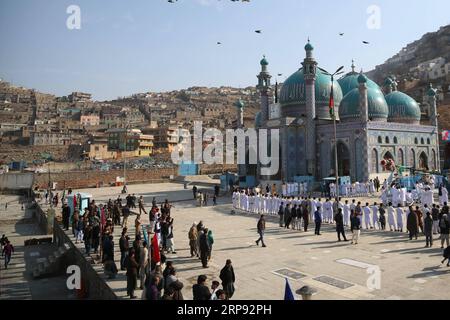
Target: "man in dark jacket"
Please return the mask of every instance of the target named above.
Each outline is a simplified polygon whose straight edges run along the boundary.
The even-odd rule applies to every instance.
[[[64,230],[69,230],[70,211],[70,209],[67,204],[64,203],[62,210],[63,226]]]
[[[122,217],[123,215],[122,228],[123,228],[127,227],[128,219],[128,218],[130,214],[130,210],[128,204],[126,206],[122,208]]]
[[[231,299],[234,293],[235,289],[234,287],[235,277],[234,271],[231,260],[227,259],[226,264],[222,269],[220,273],[220,280],[221,278],[223,288],[226,294],[227,299]]]
[[[122,271],[125,270],[125,263],[124,263],[129,251],[129,238],[126,233],[127,233],[127,229],[125,227],[122,232],[122,233],[121,237],[119,241],[120,253],[121,251],[120,267]]]
[[[284,214],[285,228],[288,229],[289,229],[291,221],[292,221],[292,212],[291,205],[287,203]]]
[[[284,226],[284,215],[285,211],[283,207],[283,205],[280,205],[278,213],[279,217],[279,226],[282,227]]]
[[[433,219],[430,212],[427,212],[424,221],[424,232],[426,239],[426,247],[432,247],[433,245]]]
[[[265,225],[265,220],[264,215],[261,215],[260,219],[258,220],[257,227],[257,231],[259,235],[259,236],[258,240],[255,241],[258,246],[260,241],[262,243],[262,247],[266,247],[263,237],[264,237]]]
[[[322,221],[322,216],[320,210],[320,204],[319,206],[318,204],[317,209],[314,214],[315,228],[315,234],[317,235],[321,235],[320,232]]]
[[[339,243],[341,240],[341,233],[345,241],[348,241],[345,234],[344,227],[343,216],[341,207],[340,209],[339,207],[336,216],[335,214],[334,220],[336,223],[336,230]]]
[[[211,293],[209,289],[205,284],[207,277],[206,275],[200,275],[198,278],[197,282],[198,283],[193,286],[193,300],[210,300],[211,296]]]
[[[126,263],[127,267],[127,273],[126,271],[127,279],[127,293],[130,297],[130,299],[134,299],[137,298],[134,294],[137,284],[137,280],[138,268],[139,266],[135,259],[135,253],[134,249],[131,249]]]
[[[210,250],[210,247],[207,235],[208,230],[206,227],[201,233],[199,239],[200,258],[201,258],[203,268],[208,268],[208,258]]]
[[[310,214],[309,216],[309,211],[308,202],[306,198],[305,199],[302,203],[302,211],[303,219],[304,231],[307,232],[308,230],[309,220]]]

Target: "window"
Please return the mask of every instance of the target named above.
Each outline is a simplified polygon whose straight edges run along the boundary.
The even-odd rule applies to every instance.
[[[430,145],[431,143],[430,138],[427,138],[427,144]]]
[[[380,136],[378,136],[378,142],[380,145],[383,141],[382,142],[382,137]]]
[[[416,144],[417,146],[418,142],[418,138],[415,138],[414,140],[414,144]]]
[[[424,145],[425,144],[424,139],[425,138],[421,138],[421,144]]]
[[[388,144],[390,143],[390,141],[389,137],[386,137],[385,139],[385,143]]]
[[[397,137],[394,137],[394,144],[397,144],[398,142],[398,141]]]

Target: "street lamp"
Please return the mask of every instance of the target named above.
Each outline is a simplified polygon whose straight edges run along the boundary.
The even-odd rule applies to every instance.
[[[334,148],[335,154],[335,178],[336,194],[336,198],[339,199],[339,182],[338,159],[337,140],[336,117],[335,107],[334,102],[334,91],[333,93],[334,85],[334,77],[343,73],[344,66],[341,66],[341,67],[337,69],[335,73],[331,74],[325,70],[321,68],[319,68],[321,71],[327,75],[331,76],[331,88],[329,108],[330,108],[330,113],[333,119],[334,131],[334,138],[335,144]]]
[[[122,193],[126,193],[126,160],[127,144],[128,134],[128,130],[130,126],[128,123],[125,128],[124,140],[124,151],[123,155],[124,165],[124,183]]]

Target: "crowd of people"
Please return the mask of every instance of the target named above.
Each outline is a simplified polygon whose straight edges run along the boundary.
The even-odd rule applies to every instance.
[[[241,190],[236,188],[232,194],[233,209],[261,215],[257,228],[260,235],[257,244],[260,242],[264,243],[261,233],[261,222],[265,215],[274,216],[279,216],[279,226],[307,232],[310,224],[314,223],[315,235],[321,235],[322,224],[330,224],[335,225],[339,241],[347,241],[344,229],[349,228],[352,234],[352,243],[357,244],[360,237],[361,230],[389,230],[393,232],[408,232],[410,239],[417,239],[421,232],[425,237],[426,247],[432,247],[434,235],[440,234],[441,248],[449,245],[449,216],[448,195],[447,188],[439,186],[439,204],[435,204],[433,199],[430,204],[421,197],[414,200],[403,196],[408,192],[398,191],[406,188],[393,186],[390,192],[396,197],[385,198],[382,193],[380,202],[362,202],[355,199],[343,201],[341,197],[337,198],[329,197],[324,199],[311,196],[286,196],[277,194],[274,188],[266,188],[264,193],[261,187]],[[379,186],[377,180],[368,182],[369,193],[376,190]],[[431,186],[425,185],[422,190],[427,190]],[[421,194],[426,191],[419,190],[417,193]]]

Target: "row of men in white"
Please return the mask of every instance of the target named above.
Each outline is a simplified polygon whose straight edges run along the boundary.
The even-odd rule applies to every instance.
[[[381,200],[383,204],[387,205],[389,201],[392,202],[393,206],[396,207],[399,205],[403,206],[412,203],[416,201],[424,205],[431,207],[434,202],[434,195],[435,191],[431,188],[427,186],[423,186],[422,184],[417,184],[415,189],[410,192],[408,192],[406,188],[398,188],[394,186],[390,189],[390,193],[387,188],[383,190],[381,196]],[[439,197],[439,201],[440,205],[444,205],[444,203],[448,203],[448,190],[444,187],[442,187]]]
[[[344,204],[340,201],[337,203],[330,200],[323,202],[319,199],[301,198],[296,197],[292,198],[256,195],[248,195],[243,192],[234,192],[232,197],[233,203],[233,207],[240,210],[259,214],[278,215],[281,210],[285,211],[286,207],[295,208],[300,208],[306,200],[310,222],[314,220],[314,212],[319,211],[324,223],[334,223],[334,211],[336,211],[336,207],[342,209],[345,227],[350,224],[350,215],[353,210],[357,210],[358,203],[354,200],[349,204],[347,199]],[[403,230],[409,212],[409,208],[402,208],[399,206],[388,205],[382,207],[387,214],[386,226],[388,226],[391,231],[396,230]],[[368,205],[361,207],[361,225],[368,230],[373,228],[381,229],[380,214],[379,214],[381,206],[376,203],[372,205]],[[426,207],[422,205],[421,209],[425,217],[427,212],[431,210],[431,206]]]
[[[366,196],[369,194],[374,194],[376,190],[375,189],[375,185],[373,181],[365,183],[356,182],[352,184],[350,183],[346,183],[339,186],[339,194],[343,196]],[[307,196],[309,191],[308,183],[304,182],[302,183],[283,183],[281,193],[284,196]],[[330,189],[330,197],[337,197],[337,187],[335,183],[330,183],[329,187]]]

